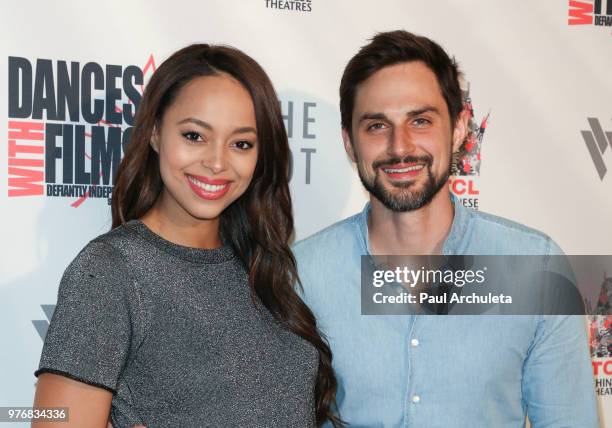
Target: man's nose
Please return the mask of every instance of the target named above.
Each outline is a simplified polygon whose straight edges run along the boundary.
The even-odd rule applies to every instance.
[[[416,147],[413,137],[410,132],[403,127],[395,127],[390,135],[390,138],[387,151],[390,156],[401,157],[410,154],[414,152]]]

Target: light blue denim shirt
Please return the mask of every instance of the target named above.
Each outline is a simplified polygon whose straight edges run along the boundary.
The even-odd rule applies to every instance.
[[[533,427],[598,427],[592,367],[588,353],[584,318],[580,316],[503,316],[361,315],[360,292],[360,255],[370,254],[367,227],[369,203],[362,212],[333,225],[295,245],[294,250],[303,287],[303,298],[317,318],[320,329],[328,338],[333,354],[333,364],[338,381],[337,401],[341,417],[353,427],[523,427],[527,414]],[[443,254],[500,255],[541,255],[562,253],[559,247],[546,235],[517,223],[466,208],[454,199],[455,213],[450,233],[443,246]]]

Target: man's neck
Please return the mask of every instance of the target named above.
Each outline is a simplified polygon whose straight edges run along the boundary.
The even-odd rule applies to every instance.
[[[441,254],[444,242],[450,231],[454,215],[454,209],[450,197],[448,187],[445,186],[434,196],[430,203],[417,210],[400,213],[394,212],[385,207],[378,199],[371,197],[371,212],[368,221],[368,235],[371,252],[376,255],[418,255]]]

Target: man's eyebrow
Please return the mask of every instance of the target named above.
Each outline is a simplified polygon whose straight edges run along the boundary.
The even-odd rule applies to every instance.
[[[212,131],[213,127],[208,123],[199,119],[190,117],[182,120],[176,124],[192,123],[197,125],[201,127]],[[249,126],[239,127],[233,130],[231,134],[253,133],[257,134],[256,129]]]
[[[375,113],[373,112],[364,112],[359,118],[358,123],[367,120],[378,120],[389,121],[388,117],[384,113],[380,112]],[[420,115],[424,113],[432,113],[439,114],[439,109],[433,106],[427,106],[409,111],[405,113],[407,117],[412,117]]]
[[[433,106],[426,106],[421,108],[409,111],[406,114],[407,116],[412,117],[420,115],[424,113],[431,113],[440,114],[439,109]]]
[[[358,122],[361,122],[367,120],[381,120],[388,121],[388,120],[387,116],[383,113],[364,112],[359,118]]]

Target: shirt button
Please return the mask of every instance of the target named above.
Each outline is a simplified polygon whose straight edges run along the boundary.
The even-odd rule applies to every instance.
[[[411,340],[410,343],[412,347],[416,347],[419,346],[419,340],[415,338]]]
[[[412,398],[412,402],[415,403],[415,404],[420,402],[420,396],[418,395],[413,395]]]

